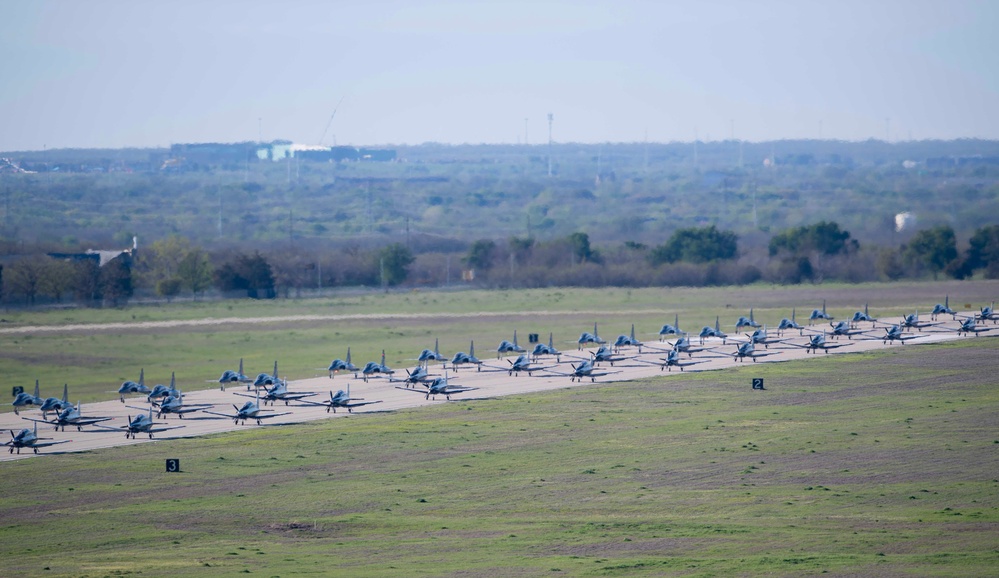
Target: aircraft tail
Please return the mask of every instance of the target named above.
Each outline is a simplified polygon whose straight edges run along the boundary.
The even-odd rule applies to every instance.
[[[140,386],[144,386],[144,368],[140,368],[140,375],[138,383]]]
[[[517,339],[517,330],[514,330],[513,342],[514,348],[515,350],[519,348],[518,342]]]
[[[632,341],[636,341],[635,332],[635,327],[633,323],[631,326],[630,338]]]
[[[171,376],[170,389],[171,390],[176,390],[175,372],[172,372]]]
[[[470,344],[469,352],[469,356],[473,358],[475,357],[474,348],[474,341],[471,341]]]
[[[278,364],[277,360],[275,360],[273,373],[272,376],[274,377],[275,381],[278,379]]]
[[[346,357],[346,363],[349,367],[351,364],[351,354],[350,347],[348,347],[348,349]]]
[[[36,379],[36,381],[34,391],[34,397],[36,398],[40,398],[40,389],[39,380]]]
[[[240,358],[238,371],[240,378],[244,375],[243,362],[243,358]]]
[[[64,382],[64,391],[63,395],[62,400],[64,403],[68,403],[68,384]],[[37,392],[37,380],[36,382],[36,394]]]

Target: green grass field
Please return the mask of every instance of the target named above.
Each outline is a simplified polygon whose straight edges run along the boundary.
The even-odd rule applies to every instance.
[[[999,341],[982,338],[946,345],[912,347],[624,383],[599,384],[525,396],[446,404],[389,414],[363,414],[336,420],[5,463],[0,469],[4,493],[0,503],[0,549],[6,576],[234,575],[453,576],[789,575],[990,576],[999,560],[998,395],[992,375]],[[164,473],[165,458],[181,458],[182,474]],[[750,391],[750,377],[765,377],[768,391]]]
[[[3,576],[335,575],[340,576],[729,576],[733,575],[994,576],[999,557],[999,397],[994,376],[999,339],[977,338],[944,345],[924,345],[618,383],[596,384],[544,393],[474,401],[459,401],[392,413],[365,413],[339,419],[15,461],[0,465],[0,552]],[[44,367],[54,358],[75,363],[78,372],[115,373],[122,358],[132,354],[194,373],[209,365],[204,358],[274,351],[292,376],[324,349],[323,363],[350,343],[386,341],[397,357],[410,356],[411,346],[482,334],[484,354],[510,331],[524,323],[460,320],[241,327],[235,330],[100,331],[89,334],[3,335],[5,363],[13,359],[8,344],[24,345],[17,357]],[[555,325],[585,329],[584,307],[607,309],[600,322],[635,322],[632,311],[650,308],[656,295],[618,290],[599,294],[562,290],[565,301],[578,303],[550,318]],[[716,310],[720,293],[668,294],[664,312],[682,302],[691,311],[736,316],[747,294],[764,318],[783,310],[764,301],[765,291],[729,289],[733,310]],[[408,294],[366,299],[427,299],[426,310],[440,310],[451,294]],[[164,459],[180,458],[183,473],[165,474]],[[768,391],[751,391],[751,377],[765,377]],[[461,298],[492,302],[490,295],[469,293]],[[914,302],[935,288],[912,288]],[[897,291],[902,310],[910,303]],[[608,327],[605,336],[627,330]]]

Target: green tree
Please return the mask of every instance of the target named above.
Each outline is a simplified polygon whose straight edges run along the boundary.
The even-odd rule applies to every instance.
[[[649,253],[648,260],[654,265],[682,261],[694,263],[703,263],[736,258],[738,251],[738,237],[735,233],[728,231],[720,231],[712,225],[704,228],[686,228],[675,231],[666,244],[654,247]]]
[[[28,305],[34,305],[44,283],[45,269],[45,260],[49,257],[41,256],[34,256],[20,259],[9,265],[5,278],[6,286],[5,292],[12,295],[22,295]]]
[[[104,301],[115,307],[126,305],[133,293],[130,258],[126,256],[121,256],[110,261],[100,268],[99,277],[99,288]]]
[[[212,286],[213,270],[206,253],[199,248],[192,248],[177,265],[176,277],[181,281],[182,285],[190,290],[197,296]]]
[[[474,242],[471,246],[467,255],[463,261],[471,268],[476,269],[485,270],[491,267],[496,248],[496,242],[486,239],[481,239]]]
[[[581,263],[590,262],[599,263],[600,259],[599,254],[591,248],[588,234],[581,232],[576,232],[571,234],[568,238],[574,258],[574,263]]]
[[[957,258],[956,238],[953,230],[950,226],[942,225],[932,228],[918,231],[907,246],[905,252],[907,259],[915,265],[925,267],[933,273],[934,279]]]
[[[237,255],[216,270],[214,276],[215,284],[220,290],[228,292],[245,290],[249,298],[275,298],[275,283],[272,269],[265,258],[258,252],[253,255]]]
[[[382,275],[382,283],[392,286],[398,285],[404,282],[408,276],[408,266],[414,262],[415,258],[410,250],[405,246],[399,243],[394,243],[383,248],[378,254]]]
[[[174,278],[160,280],[156,285],[156,291],[158,295],[166,298],[169,303],[173,298],[180,294],[183,283],[179,278],[174,277]]]
[[[851,240],[849,231],[841,230],[837,223],[824,221],[810,226],[804,226],[785,230],[773,237],[768,246],[770,257],[776,256],[779,252],[784,252],[794,255],[806,255],[813,252],[828,255],[842,254],[860,247],[856,240]]]
[[[145,275],[148,279],[148,285],[154,286],[160,280],[178,277],[180,264],[193,249],[192,244],[187,238],[176,235],[172,235],[166,238],[156,241],[147,249],[140,251],[139,255]]]
[[[976,230],[969,240],[969,245],[962,269],[969,275],[978,269],[985,268],[987,278],[999,278],[999,225],[990,225]]]

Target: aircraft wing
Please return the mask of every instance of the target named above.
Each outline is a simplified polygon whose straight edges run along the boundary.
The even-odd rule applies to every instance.
[[[108,421],[115,418],[109,417],[94,417],[92,418],[80,418],[68,423],[67,425],[80,427],[81,426],[93,425],[101,422]]]
[[[259,413],[255,416],[246,418],[248,420],[267,419],[287,415],[289,415],[293,412],[283,412],[275,414],[271,413],[263,414]]]
[[[598,377],[603,377],[623,372],[619,370],[614,371],[600,372],[592,372],[582,377],[588,377],[592,379]]]
[[[226,414],[218,412],[209,411],[205,410],[204,413],[218,416],[223,417],[230,419],[236,419],[239,417],[235,414]]]
[[[48,420],[31,418],[27,417],[22,417],[22,419],[33,422],[51,425],[60,425],[60,422],[57,420],[52,421]]]
[[[426,390],[396,386],[396,390],[397,389],[404,391],[414,392],[426,395]]]
[[[67,443],[71,442],[73,440],[61,440],[59,441],[37,442],[28,447],[41,448],[48,447],[60,444]]]
[[[161,411],[165,414],[175,414],[182,415],[198,411],[202,411],[210,407],[214,406],[211,404],[200,404],[196,406],[185,406],[178,409]]]
[[[343,406],[349,408],[359,407],[367,405],[381,403],[381,399],[376,401],[365,401],[358,403],[348,403]],[[411,388],[410,391],[414,391]]]

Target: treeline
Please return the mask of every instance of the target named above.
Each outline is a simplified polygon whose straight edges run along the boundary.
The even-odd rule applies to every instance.
[[[8,260],[0,267],[0,300],[6,304],[29,305],[72,302],[95,306],[121,306],[138,293],[167,299],[212,296],[260,298],[297,297],[305,292],[327,288],[467,285],[491,288],[518,288],[560,286],[689,286],[740,285],[759,281],[788,284],[834,280],[852,282],[945,276],[961,279],[978,275],[999,279],[999,224],[977,229],[961,249],[954,231],[946,225],[917,231],[906,244],[896,247],[864,247],[836,222],[822,222],[781,231],[770,238],[766,251],[741,252],[737,234],[711,226],[676,230],[664,243],[654,246],[631,241],[615,246],[595,248],[585,232],[547,241],[515,236],[502,241],[482,239],[473,242],[462,252],[416,251],[402,243],[367,248],[350,247],[320,251],[289,244],[248,252],[233,248],[209,251],[178,235],[167,238],[131,255],[127,252],[99,267],[97,259],[66,260],[39,253]]]

